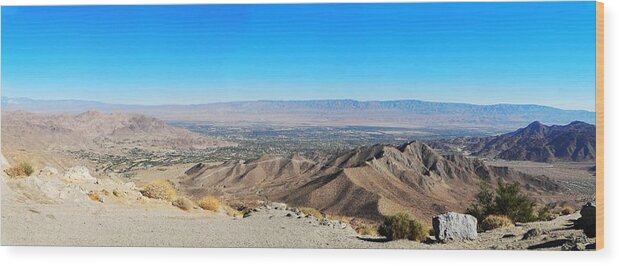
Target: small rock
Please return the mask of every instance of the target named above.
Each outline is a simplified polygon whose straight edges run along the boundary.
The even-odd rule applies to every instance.
[[[270,206],[274,208],[274,209],[281,210],[286,210],[287,206],[285,203],[273,202],[271,204],[270,202]]]
[[[125,187],[129,189],[136,190],[138,189],[134,182],[128,182],[124,184]]]
[[[40,170],[39,175],[39,176],[43,177],[47,177],[54,176],[58,175],[58,170],[55,168],[48,166],[47,166]]]
[[[582,243],[566,242],[561,246],[561,250],[564,251],[583,251],[586,249],[586,245]]]
[[[528,230],[523,236],[522,240],[525,240],[530,239],[539,236],[546,233],[542,230],[537,228],[533,228],[533,229]]]

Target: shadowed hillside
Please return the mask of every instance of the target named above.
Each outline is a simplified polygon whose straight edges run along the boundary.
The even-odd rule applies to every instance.
[[[503,159],[506,160],[524,160],[541,162],[564,161],[591,161],[595,160],[595,143],[596,139],[595,130],[595,126],[584,122],[576,121],[564,126],[556,125],[548,126],[536,121],[525,127],[512,132],[497,136],[480,138],[470,138],[464,137],[448,140],[434,141],[430,144],[434,147],[447,150],[462,150],[478,156]]]
[[[559,190],[558,185],[544,177],[535,177],[513,171],[505,167],[495,167],[485,166],[481,161],[458,155],[442,155],[422,142],[412,142],[399,146],[378,145],[357,148],[330,158],[307,158],[297,155],[280,157],[266,156],[254,161],[233,161],[214,166],[199,164],[188,170],[179,183],[189,194],[196,196],[214,194],[246,199],[262,199],[285,202],[297,206],[310,206],[325,212],[374,220],[380,220],[382,215],[404,210],[409,211],[422,218],[428,220],[434,215],[445,210],[455,210],[460,211],[472,201],[479,188],[479,182],[483,180],[493,183],[500,179],[508,181],[516,181],[527,185],[530,193],[553,193]]]

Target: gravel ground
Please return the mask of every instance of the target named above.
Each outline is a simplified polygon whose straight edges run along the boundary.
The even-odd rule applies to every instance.
[[[443,244],[437,243],[421,243],[404,240],[385,242],[382,238],[358,236],[350,226],[336,222],[326,225],[311,217],[300,217],[288,208],[262,207],[245,218],[233,218],[221,213],[216,213],[195,209],[184,211],[173,206],[168,202],[143,198],[137,191],[126,184],[99,181],[95,183],[69,184],[51,178],[32,178],[24,180],[10,180],[3,175],[2,180],[0,240],[3,245],[86,246],[136,246],[159,247],[230,247],[293,248],[360,248],[453,249],[541,249],[560,250],[562,245],[574,239],[582,238],[582,230],[571,229],[571,220],[578,218],[578,214],[563,216],[549,222],[532,223],[481,233],[476,241]],[[120,197],[109,195],[101,202],[89,199],[84,191],[100,190],[120,191]],[[527,240],[521,240],[524,233],[533,228],[539,228],[544,233]],[[59,192],[65,200],[49,200]],[[586,239],[585,244],[594,243],[596,239]]]
[[[41,204],[15,205],[3,203],[1,240],[3,245],[93,246],[139,246],[162,247],[258,247],[289,248],[401,248],[424,249],[525,249],[539,244],[539,249],[559,250],[562,244],[572,238],[582,236],[582,231],[570,228],[572,219],[576,219],[579,215],[562,216],[552,222],[530,223],[515,227],[495,230],[479,234],[478,240],[469,242],[442,244],[438,243],[426,244],[408,241],[383,242],[381,238],[359,237],[351,227],[320,225],[319,221],[311,217],[299,218],[286,216],[294,212],[273,209],[256,212],[246,218],[232,218],[224,215],[195,210],[186,212],[162,203],[146,203],[152,206],[110,206],[106,204],[94,203],[95,207]],[[521,240],[523,234],[534,227],[546,232],[542,235],[528,240]]]

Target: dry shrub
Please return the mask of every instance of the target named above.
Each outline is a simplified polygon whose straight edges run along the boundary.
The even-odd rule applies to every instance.
[[[205,210],[213,211],[215,212],[219,210],[221,206],[221,202],[216,198],[212,196],[208,196],[201,198],[197,203],[198,206]]]
[[[34,171],[33,167],[28,163],[24,162],[22,162],[17,165],[11,167],[5,170],[5,172],[8,176],[13,178],[30,176]]]
[[[87,194],[88,196],[91,200],[99,202],[103,202],[103,200],[101,196],[100,196],[98,192],[95,191],[91,191]]]
[[[359,235],[378,236],[379,234],[376,227],[372,225],[364,224],[359,224],[355,229],[355,230]]]
[[[324,217],[327,219],[331,220],[335,220],[343,222],[351,225],[354,218],[352,217],[336,214],[326,213],[325,212]]]
[[[299,208],[299,211],[308,216],[311,216],[318,219],[323,219],[324,217],[322,213],[316,209],[314,208],[306,207],[302,207],[304,208]]]
[[[141,191],[142,195],[143,195],[149,198],[167,200],[172,200],[177,197],[177,193],[173,185],[169,181],[165,180],[156,180],[145,185]]]
[[[570,206],[568,206],[564,207],[561,211],[561,215],[567,215],[571,214],[575,212],[575,209],[574,208]]]
[[[223,207],[224,210],[227,215],[232,217],[243,218],[244,214],[244,213],[228,205],[224,204]]]
[[[178,198],[172,202],[172,205],[177,207],[183,210],[187,211],[192,209],[194,205],[192,201],[184,197],[180,197]]]
[[[499,228],[508,227],[512,226],[513,224],[512,220],[508,217],[503,215],[489,215],[481,222],[481,226],[480,226],[482,230],[490,230]]]
[[[406,239],[419,242],[423,241],[427,238],[428,234],[428,227],[422,223],[409,216],[409,214],[405,213],[398,213],[392,216],[386,216],[384,222],[379,226],[378,231],[379,234],[385,236],[387,240],[391,240]]]

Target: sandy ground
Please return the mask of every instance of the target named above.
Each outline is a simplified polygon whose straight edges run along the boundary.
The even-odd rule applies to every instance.
[[[571,220],[578,218],[578,214],[560,217],[550,222],[532,223],[480,233],[477,240],[468,242],[438,243],[421,243],[404,240],[385,242],[383,238],[359,236],[350,226],[338,223],[331,226],[321,224],[317,219],[310,217],[298,217],[292,210],[262,207],[245,218],[233,218],[221,213],[208,212],[197,208],[185,211],[173,206],[169,202],[144,198],[131,183],[108,179],[77,179],[69,181],[58,178],[54,175],[12,179],[2,173],[0,241],[2,245],[88,246],[136,246],[159,247],[247,247],[308,248],[373,248],[440,249],[526,249],[530,248],[559,250],[564,243],[583,236],[582,230],[571,229]],[[539,228],[546,233],[528,240],[521,240],[524,233],[531,228]],[[104,202],[92,200],[86,195],[90,191],[99,191]],[[593,243],[595,239],[589,239],[587,243]]]

